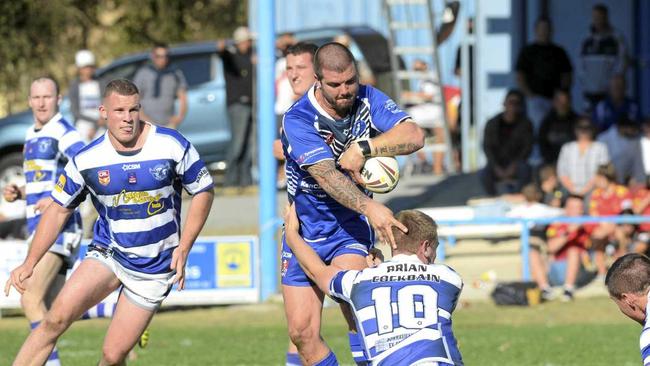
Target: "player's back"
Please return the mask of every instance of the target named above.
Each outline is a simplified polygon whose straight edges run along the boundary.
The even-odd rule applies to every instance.
[[[345,271],[338,274],[332,282],[332,294],[349,302],[354,310],[358,330],[362,334],[366,352],[373,365],[406,365],[419,364],[462,365],[462,359],[452,332],[451,314],[455,307],[462,288],[462,280],[458,274],[445,265],[427,265],[418,260],[416,256],[397,255],[390,261],[386,262],[375,268],[369,268],[362,271]]]

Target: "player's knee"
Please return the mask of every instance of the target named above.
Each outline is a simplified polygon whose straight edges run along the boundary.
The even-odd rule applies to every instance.
[[[48,312],[45,316],[40,326],[48,333],[58,335],[62,334],[69,326],[72,322],[70,320],[64,317],[54,313]]]
[[[23,293],[20,299],[22,308],[25,312],[28,318],[29,317],[35,316],[39,313],[44,312],[45,306],[43,297],[30,291],[25,291],[27,292]]]
[[[110,347],[104,346],[102,351],[103,355],[102,355],[104,363],[108,365],[117,365],[122,364],[126,357],[129,351],[123,352],[125,351],[117,349],[114,347]]]
[[[310,324],[300,324],[298,325],[294,325],[289,327],[289,336],[292,342],[299,348],[305,344],[309,344],[318,340],[319,336],[318,329],[314,329]]]

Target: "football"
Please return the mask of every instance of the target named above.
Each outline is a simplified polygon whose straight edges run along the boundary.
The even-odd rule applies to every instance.
[[[364,187],[371,192],[380,193],[387,193],[393,190],[396,186],[399,180],[399,168],[397,160],[393,157],[374,157],[367,159],[360,173],[362,178]]]

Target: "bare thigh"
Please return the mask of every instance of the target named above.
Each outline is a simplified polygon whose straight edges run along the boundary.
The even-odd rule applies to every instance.
[[[144,308],[132,302],[122,292],[118,300],[116,309],[107,332],[103,348],[106,350],[113,350],[126,355],[135,345],[153,317],[155,311]]]
[[[310,328],[314,330],[318,333],[320,328],[322,310],[324,294],[316,287],[289,286],[283,285],[282,290],[285,310],[289,331],[290,332],[300,329]]]

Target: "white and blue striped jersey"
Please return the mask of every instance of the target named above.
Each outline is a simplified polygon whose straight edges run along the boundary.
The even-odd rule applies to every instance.
[[[312,242],[326,239],[342,228],[353,236],[367,238],[371,237],[369,225],[364,217],[356,212],[342,205],[327,194],[307,171],[309,166],[324,160],[332,160],[336,162],[349,145],[356,140],[371,138],[389,130],[396,125],[409,118],[388,96],[371,86],[359,85],[357,96],[349,115],[341,120],[335,120],[321,107],[316,99],[314,86],[286,112],[283,118],[281,139],[286,160],[287,191],[291,202],[295,202],[296,211],[302,222],[301,233],[305,239]]]
[[[50,197],[58,176],[63,172],[65,166],[84,146],[80,135],[73,126],[64,119],[58,112],[53,118],[37,130],[33,127],[29,128],[26,134],[24,149],[24,161],[23,168],[26,183],[25,187],[26,195],[26,212],[28,232],[31,236],[35,231],[41,216],[41,212],[35,212],[35,205],[41,199]],[[81,230],[81,218],[79,212],[75,211],[65,225],[55,243],[60,244],[71,241],[73,236],[78,237]]]
[[[650,366],[650,314],[649,316],[650,310],[650,306],[646,306],[646,318],[645,322],[640,338],[640,349],[642,361],[644,366]],[[650,304],[650,291],[647,296],[648,296],[648,304]]]
[[[179,243],[181,218],[181,188],[192,194],[213,189],[213,180],[195,148],[178,131],[146,123],[150,126],[145,142],[140,150],[129,152],[117,152],[111,143],[107,133],[90,143],[66,166],[64,174],[60,176],[52,196],[62,207],[75,208],[89,192],[99,216],[94,226],[93,244],[111,249],[115,259],[126,269],[145,274],[169,273],[172,253]]]
[[[463,365],[462,359],[452,329],[451,315],[456,306],[463,285],[461,277],[448,266],[437,264],[424,264],[414,255],[395,255],[392,260],[383,263],[376,267],[359,271],[355,270],[341,271],[332,280],[330,287],[330,294],[349,303],[353,310],[359,333],[363,342],[366,355],[373,365],[411,365],[417,362],[427,362],[452,365]]]

